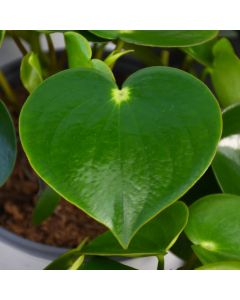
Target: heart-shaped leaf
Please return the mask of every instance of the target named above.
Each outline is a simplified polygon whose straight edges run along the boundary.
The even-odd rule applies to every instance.
[[[240,270],[240,262],[238,261],[223,261],[225,262],[220,262],[208,264],[197,268],[197,270]]]
[[[141,45],[151,46],[168,47],[184,47],[201,44],[213,38],[217,35],[218,31],[214,30],[92,30],[91,32],[103,38],[110,39],[115,39],[119,38],[126,42]]]
[[[193,249],[198,257],[204,264],[219,261],[236,260],[240,260],[240,197],[235,195],[225,194],[216,194],[201,198],[193,204],[190,208],[189,220],[185,231],[188,237],[194,244]]]
[[[138,71],[127,79],[120,90],[114,82],[95,70],[86,68],[72,69],[61,72],[51,77],[41,84],[28,99],[22,110],[20,118],[20,133],[22,144],[32,166],[43,180],[66,199],[109,228],[125,249],[134,235],[143,225],[176,200],[192,186],[206,170],[214,156],[217,144],[221,134],[221,117],[218,105],[213,95],[203,83],[187,73],[176,69],[164,67],[153,67]]]
[[[4,103],[0,100],[0,186],[2,186],[6,181],[11,174],[15,163],[17,150],[16,143],[16,136],[14,127],[13,122],[7,108]]]
[[[214,57],[213,68],[211,74],[212,82],[216,91],[219,100],[222,106],[225,107],[235,103],[240,102],[240,60],[234,52],[234,50],[230,42],[225,38],[223,38],[217,42],[213,49]]]
[[[240,137],[240,104],[237,104],[226,109],[223,113],[223,130],[222,139],[219,144],[217,152],[212,164],[215,175],[220,185],[222,190],[226,193],[230,193],[240,195]]]
[[[113,235],[109,232],[104,233],[82,248],[82,253],[88,255],[118,256],[123,256],[132,257],[140,256],[165,255],[168,250],[169,250],[185,227],[188,219],[188,210],[186,205],[182,202],[177,202],[167,208],[156,217],[141,228],[134,237],[129,245],[128,249],[123,249]]]

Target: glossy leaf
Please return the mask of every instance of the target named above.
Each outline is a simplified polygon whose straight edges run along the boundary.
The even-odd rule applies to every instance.
[[[66,199],[109,228],[125,249],[134,235],[143,225],[176,200],[192,186],[206,170],[214,156],[217,144],[221,134],[221,114],[215,98],[203,83],[187,73],[176,69],[164,67],[153,67],[138,71],[127,79],[120,91],[115,83],[93,69],[72,69],[61,72],[48,79],[29,97],[22,110],[20,118],[20,133],[22,144],[32,166],[44,181]]]
[[[104,233],[82,248],[82,253],[87,255],[120,256],[128,256],[126,257],[138,256],[165,255],[174,243],[186,225],[188,217],[188,210],[186,205],[181,202],[177,202],[162,212],[156,217],[141,228],[134,237],[129,245],[128,249],[123,249],[113,235],[109,232]]]
[[[16,141],[16,137],[15,130],[12,119],[5,104],[1,101],[0,102],[0,186],[2,186],[6,181],[11,174],[15,163],[17,150]]]
[[[196,269],[199,270],[240,270],[240,262],[238,261],[225,261],[221,262],[213,263],[202,266]]]
[[[240,197],[235,195],[225,194],[217,194],[204,197],[195,202],[190,208],[189,220],[185,231],[188,237],[194,245],[193,249],[198,257],[204,264],[213,262],[229,260],[240,260]]]
[[[60,197],[56,192],[49,187],[46,187],[39,196],[38,201],[33,213],[33,223],[37,225],[40,224],[46,219],[50,216],[51,216],[54,211],[56,207],[59,203],[61,198]]]
[[[43,80],[42,76],[42,72],[39,60],[37,54],[30,52],[22,59],[20,70],[20,74],[21,80],[24,86],[28,91],[30,93],[32,93],[38,86]]]
[[[64,35],[65,40],[68,59],[68,63],[70,68],[79,67],[88,67],[91,65],[91,61],[92,51],[89,43],[81,34],[74,32],[65,32]]]
[[[230,42],[225,38],[223,38],[217,42],[213,49],[214,57],[214,61],[213,68],[211,74],[212,82],[217,95],[220,102],[223,107],[226,107],[230,105],[235,103],[240,102],[240,59],[236,55]]]
[[[226,193],[230,193],[240,195],[240,137],[240,104],[237,104],[226,109],[223,113],[223,130],[222,139],[219,144],[217,152],[212,164],[215,175],[222,189]]]
[[[0,30],[0,46],[1,48],[2,43],[4,39],[5,34],[5,30]]]
[[[91,32],[103,38],[111,39],[115,39],[119,38],[126,42],[141,45],[151,46],[168,47],[183,47],[201,44],[215,37],[219,33],[215,30],[92,30]]]

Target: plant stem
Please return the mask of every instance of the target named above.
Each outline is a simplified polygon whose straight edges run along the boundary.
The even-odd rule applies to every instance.
[[[162,50],[161,52],[161,56],[160,61],[161,59],[161,64],[164,66],[168,66],[169,64],[170,52],[167,50]]]
[[[50,34],[45,34],[49,50],[50,57],[50,61],[53,73],[57,70],[57,59],[55,50],[53,42],[51,37]]]
[[[14,34],[13,33],[12,37],[15,43],[22,54],[24,56],[28,53],[27,49],[25,47],[20,39],[21,38],[19,38]]]
[[[0,72],[0,85],[2,88],[7,97],[7,98],[12,104],[17,105],[18,105],[18,104],[15,93],[14,92],[6,78],[3,72],[1,70]]]
[[[105,47],[105,43],[101,43],[99,47],[96,49],[95,58],[98,59],[102,59],[103,52]]]
[[[164,270],[164,255],[159,255],[157,256],[158,260],[158,263],[157,270]]]
[[[119,39],[116,45],[116,48],[114,49],[116,52],[121,50],[122,49],[124,45],[124,41],[123,41]]]

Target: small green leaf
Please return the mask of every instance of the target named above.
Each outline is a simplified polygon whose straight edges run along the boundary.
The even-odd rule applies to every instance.
[[[170,47],[184,47],[196,45],[204,43],[213,38],[217,35],[218,31],[214,30],[92,30],[91,32],[103,38],[111,39],[115,39],[119,38],[126,42],[141,45],[149,46]]]
[[[104,257],[92,256],[90,257],[86,257],[85,261],[84,262],[80,268],[82,270],[134,270],[134,268],[127,266],[111,259]]]
[[[111,52],[104,61],[108,66],[112,69],[118,59],[126,54],[133,52],[135,50],[116,51],[118,50]]]
[[[56,207],[58,205],[61,198],[56,192],[49,187],[46,187],[39,196],[38,201],[33,213],[33,223],[36,225],[40,224],[52,214]]]
[[[201,198],[192,205],[190,207],[189,221],[185,230],[186,234],[193,244],[193,250],[201,261],[203,264],[220,261],[235,260],[240,260],[240,197],[235,195],[225,194],[216,194]]]
[[[240,262],[238,261],[222,261],[224,262],[220,262],[208,264],[200,267],[195,270],[240,270]]]
[[[180,234],[187,224],[188,214],[187,206],[182,202],[177,202],[162,212],[156,217],[141,228],[134,237],[129,245],[128,249],[123,249],[113,235],[109,232],[104,233],[82,248],[82,253],[86,255],[121,256],[125,256],[129,257],[159,255],[165,255],[177,239]]]
[[[20,74],[21,80],[24,86],[28,91],[30,93],[32,93],[40,84],[43,80],[42,76],[42,72],[39,60],[37,54],[31,52],[24,56],[22,60],[20,70]]]
[[[87,39],[86,39],[80,34],[76,32],[65,32],[64,35],[65,40],[68,59],[68,63],[70,68],[81,67],[90,67],[91,63],[91,59],[92,53],[91,47]]]
[[[97,59],[93,59],[91,60],[92,68],[95,68],[93,69],[97,70],[103,74],[107,78],[108,78],[113,81],[115,81],[115,78],[112,72],[112,71],[106,63],[101,60]]]
[[[20,114],[20,135],[22,144],[32,166],[43,180],[66,199],[109,228],[125,249],[137,231],[147,222],[183,195],[204,173],[213,159],[221,133],[221,114],[217,103],[213,95],[203,83],[187,73],[174,68],[160,67],[151,67],[136,72],[127,79],[120,90],[115,83],[100,72],[90,68],[76,68],[63,71],[45,80],[27,100]]]
[[[5,30],[0,30],[0,48],[2,45],[2,43],[4,39],[5,34]]]
[[[45,269],[46,270],[68,270],[73,269],[73,265],[74,266],[76,267],[77,263],[79,268],[80,266],[83,262],[84,257],[78,248],[74,249],[73,249],[65,253],[56,259],[48,265]]]
[[[225,38],[223,38],[217,42],[213,49],[214,57],[213,70],[212,68],[211,76],[213,85],[219,100],[222,106],[225,107],[235,103],[240,102],[240,59],[236,55],[230,42]]]
[[[240,195],[240,137],[240,104],[237,104],[226,109],[223,113],[223,129],[222,140],[220,141],[216,155],[212,163],[214,173],[222,190],[226,193],[230,193]]]
[[[2,186],[6,181],[11,174],[12,173],[16,158],[17,151],[16,138],[15,130],[11,116],[7,108],[4,103],[0,100],[0,167],[0,186]]]
[[[65,253],[49,264],[45,269],[46,270],[133,270],[133,268],[127,266],[118,262],[117,262],[105,257],[96,257],[98,256],[85,257],[79,249],[78,248],[69,251]]]

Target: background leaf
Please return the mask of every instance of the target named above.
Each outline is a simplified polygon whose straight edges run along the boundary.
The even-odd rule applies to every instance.
[[[31,52],[24,56],[22,60],[20,70],[20,74],[21,80],[24,86],[28,91],[30,93],[32,93],[38,86],[43,80],[42,76],[42,72],[39,60],[37,54]]]
[[[214,156],[216,147],[221,134],[221,117],[219,108],[214,97],[205,85],[194,77],[185,72],[176,69],[163,67],[153,67],[138,71],[127,79],[120,91],[113,81],[109,80],[100,73],[92,69],[72,69],[61,72],[44,81],[28,99],[20,114],[20,134],[22,144],[32,166],[44,181],[66,199],[109,228],[125,249],[134,235],[142,226],[161,211],[174,202],[190,188],[206,170]]]
[[[65,32],[64,35],[66,46],[66,48],[68,59],[69,68],[80,67],[89,67],[91,64],[91,60],[92,52],[91,47],[87,39],[80,34],[75,32]]]
[[[235,103],[240,102],[240,61],[234,52],[233,48],[230,42],[225,38],[223,38],[217,42],[213,49],[214,57],[214,61],[212,70],[211,75],[213,85],[219,100],[222,106],[225,107]]]
[[[211,195],[200,199],[190,206],[189,220],[185,231],[188,237],[192,242],[194,244],[193,249],[196,254],[203,264],[220,261],[235,260],[240,260],[240,197],[235,195],[225,194],[217,194],[215,195]]]
[[[230,193],[240,195],[240,131],[240,104],[237,104],[226,109],[223,113],[223,130],[222,139],[219,144],[216,155],[212,163],[213,169],[216,177],[222,190],[226,193]]]
[[[38,196],[38,201],[33,213],[33,223],[36,225],[40,224],[52,214],[59,203],[61,198],[56,192],[49,187],[47,186],[41,193],[39,197]]]
[[[0,100],[0,186],[2,186],[6,181],[11,174],[12,173],[16,158],[17,151],[15,130],[12,119],[8,110],[4,103]]]
[[[111,39],[115,39],[119,38],[126,42],[141,45],[149,46],[170,47],[183,47],[201,44],[215,37],[219,33],[215,30],[92,30],[91,32],[103,38]]]
[[[196,269],[199,270],[240,270],[240,262],[238,261],[227,261],[225,262],[219,262],[205,265],[198,268]]]

